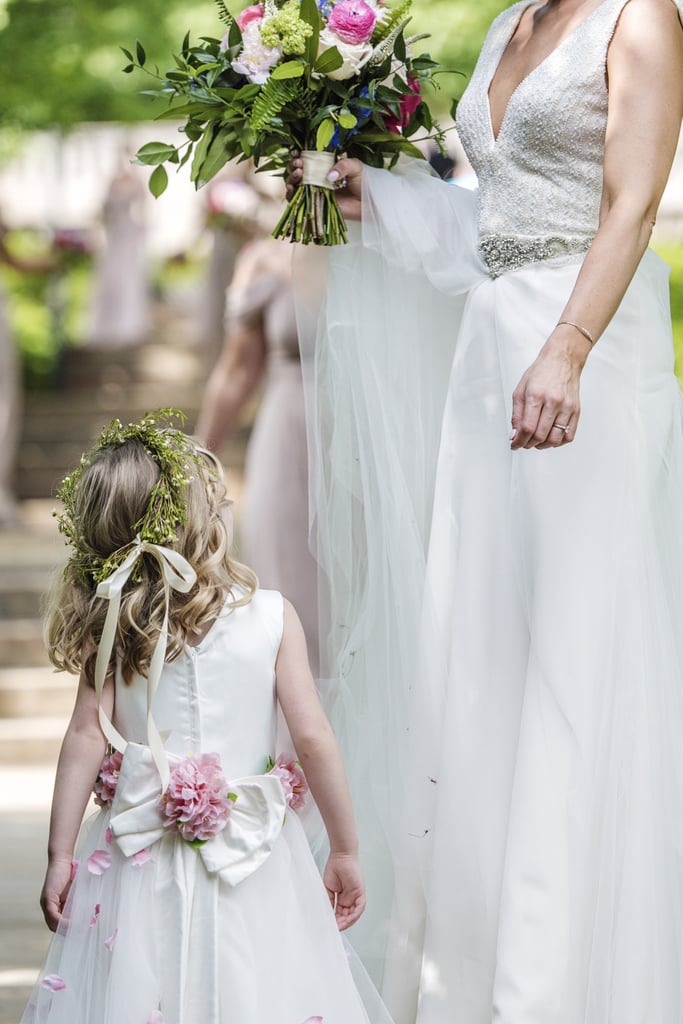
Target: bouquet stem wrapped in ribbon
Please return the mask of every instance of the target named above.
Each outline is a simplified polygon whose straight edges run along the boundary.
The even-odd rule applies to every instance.
[[[149,186],[155,196],[162,194],[169,180],[165,164],[181,167],[190,162],[190,175],[197,189],[213,178],[228,161],[252,159],[256,169],[285,172],[294,148],[304,153],[304,179],[274,231],[274,236],[296,242],[333,245],[346,241],[346,225],[327,174],[341,152],[376,167],[392,167],[402,153],[423,157],[411,139],[432,139],[443,147],[443,131],[435,125],[424,95],[427,87],[436,87],[437,64],[427,53],[414,51],[422,37],[404,37],[411,13],[411,0],[398,0],[393,9],[383,0],[262,0],[233,17],[222,0],[216,0],[225,30],[222,38],[205,37],[195,46],[186,35],[172,69],[163,76],[148,70],[144,48],[138,43],[134,54],[125,48],[127,74],[138,67],[160,81],[157,91],[171,102],[160,118],[185,119],[181,129],[187,140],[179,146],[153,141],[137,152],[137,162],[154,167]]]

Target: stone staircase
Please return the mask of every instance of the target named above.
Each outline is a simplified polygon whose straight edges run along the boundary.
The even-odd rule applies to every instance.
[[[154,408],[170,406],[182,409],[187,415],[186,429],[193,430],[208,370],[206,356],[189,341],[191,333],[177,310],[161,309],[154,335],[146,344],[120,352],[73,350],[68,352],[61,371],[59,391],[29,395],[25,402],[16,486],[22,503],[22,521],[16,529],[0,531],[0,766],[54,764],[73,703],[77,680],[50,667],[42,640],[41,613],[51,574],[65,559],[65,549],[52,515],[55,489],[107,422],[116,417],[127,423]],[[246,412],[242,425],[219,453],[226,469],[231,496],[239,498],[245,449],[254,407]]]
[[[26,501],[22,507],[22,521],[17,528],[0,532],[0,765],[54,763],[73,702],[76,682],[70,675],[55,673],[49,664],[42,639],[41,612],[51,573],[64,557],[64,548],[50,513],[52,501]]]

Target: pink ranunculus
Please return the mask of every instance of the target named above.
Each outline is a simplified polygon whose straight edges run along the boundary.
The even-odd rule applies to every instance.
[[[164,826],[176,828],[187,842],[205,842],[223,830],[230,815],[232,803],[228,796],[228,785],[222,772],[219,755],[214,752],[196,757],[190,756],[173,768],[168,789],[159,799],[159,805],[165,816]]]
[[[108,806],[112,802],[116,789],[120,772],[123,756],[118,750],[113,753],[104,757],[98,776],[93,787],[93,791],[95,795],[95,803],[101,806]]]
[[[293,755],[280,754],[276,760],[270,772],[279,778],[283,789],[287,805],[294,811],[298,811],[303,808],[309,789],[302,767]]]
[[[102,875],[111,867],[112,859],[112,854],[107,850],[95,850],[91,856],[87,860],[87,868],[90,873],[96,875]]]
[[[376,13],[365,0],[339,0],[332,9],[328,22],[328,28],[346,43],[357,45],[368,42],[372,35],[377,21]]]
[[[41,982],[41,987],[52,992],[59,992],[67,987],[66,983],[62,977],[56,974],[52,974],[44,977]]]
[[[400,102],[400,115],[398,119],[392,112],[388,110],[384,118],[387,129],[396,134],[400,134],[402,128],[406,127],[409,123],[413,115],[422,101],[420,82],[418,78],[413,75],[409,75],[407,83],[412,92],[403,95]]]

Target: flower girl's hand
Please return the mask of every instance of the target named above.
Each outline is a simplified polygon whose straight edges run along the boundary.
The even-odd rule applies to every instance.
[[[40,899],[40,903],[46,924],[51,931],[56,931],[60,921],[69,890],[72,876],[72,862],[70,858],[61,858],[50,861],[47,871]]]
[[[335,188],[338,204],[342,213],[347,221],[360,221],[362,205],[362,176],[363,166],[362,162],[356,159],[342,158],[331,170],[328,177]],[[303,161],[298,150],[294,150],[288,167],[286,196],[289,201],[301,183],[303,172]]]
[[[365,885],[357,856],[350,854],[337,854],[331,853],[323,875],[323,879],[340,931],[346,930],[360,918],[365,908]]]

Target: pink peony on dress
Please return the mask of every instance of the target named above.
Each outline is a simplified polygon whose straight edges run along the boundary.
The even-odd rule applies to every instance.
[[[352,976],[354,965],[341,938],[298,814],[288,808],[279,774],[264,775],[269,757],[276,757],[277,708],[274,671],[283,626],[283,599],[278,592],[260,590],[249,605],[223,613],[197,648],[186,648],[176,660],[165,665],[152,705],[154,719],[164,738],[172,773],[191,753],[199,774],[208,772],[206,755],[217,754],[234,803],[224,830],[197,847],[163,827],[164,816],[173,817],[182,787],[172,785],[163,811],[156,806],[161,784],[146,742],[146,685],[140,678],[129,687],[117,679],[114,725],[129,742],[122,761],[113,804],[106,804],[84,824],[77,852],[78,864],[61,926],[50,947],[46,963],[21,1024],[305,1024],[311,1019],[328,1024],[392,1024],[369,985],[362,998]],[[100,796],[110,795],[110,772],[105,775]]]

